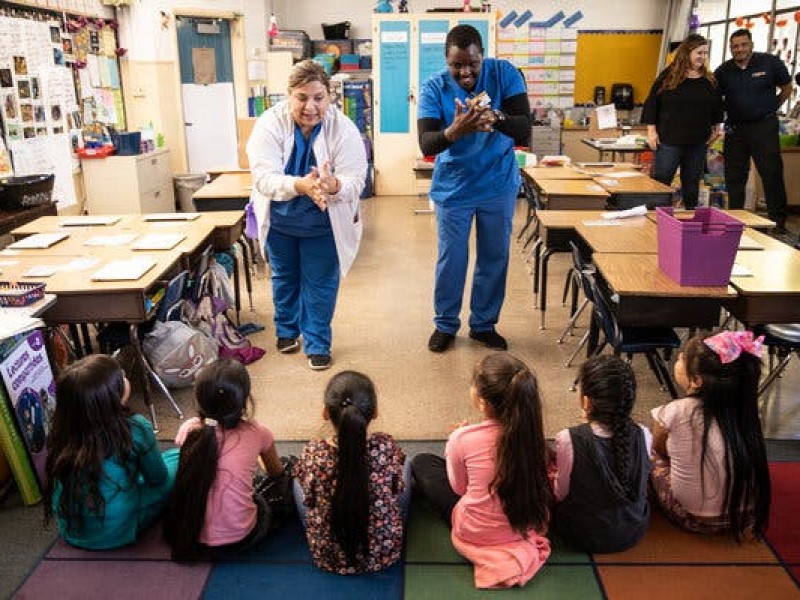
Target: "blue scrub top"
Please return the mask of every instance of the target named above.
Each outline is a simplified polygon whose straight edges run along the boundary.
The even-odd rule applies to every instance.
[[[521,180],[514,154],[514,143],[512,137],[496,132],[477,132],[464,136],[436,157],[431,187],[430,196],[437,203],[456,202],[460,199],[485,200],[518,192]],[[455,115],[455,98],[464,102],[468,98],[485,90],[490,97],[492,109],[499,110],[504,99],[526,93],[524,80],[517,69],[509,61],[485,58],[473,92],[469,94],[455,82],[446,68],[428,79],[422,87],[418,109],[418,119],[438,119],[447,125],[453,122]]]
[[[274,201],[270,203],[270,227],[283,234],[299,237],[314,237],[329,234],[332,230],[329,216],[327,211],[321,211],[308,195],[300,195],[288,201]],[[313,150],[313,144],[321,129],[321,122],[312,131],[307,141],[300,127],[296,124],[294,132],[295,143],[290,157],[284,170],[284,174],[302,177],[309,173],[312,166],[318,166]]]

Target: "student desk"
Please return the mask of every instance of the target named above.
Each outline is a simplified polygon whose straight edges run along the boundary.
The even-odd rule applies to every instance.
[[[657,253],[657,228],[655,223],[644,216],[616,220],[592,219],[578,220],[575,224],[576,231],[587,244],[593,252],[608,253]]]
[[[760,230],[768,230],[775,227],[776,223],[766,218],[760,216],[748,210],[742,209],[726,209],[721,211],[728,215],[737,219],[743,223],[747,227]],[[694,215],[694,210],[673,210],[673,217],[680,219],[689,219]],[[655,211],[649,211],[647,215],[650,220],[657,221],[657,216]]]
[[[606,153],[610,153],[612,161],[616,161],[618,153],[623,161],[627,155],[632,155],[636,162],[639,156],[642,152],[648,151],[650,148],[643,144],[622,144],[615,141],[611,142],[603,142],[594,138],[583,138],[580,142],[598,151],[598,160],[603,161]]]
[[[68,217],[49,216],[42,217],[10,232],[16,240],[37,233],[63,231],[69,233],[71,237],[46,250],[58,249],[75,238],[85,239],[89,237],[139,231],[143,233],[156,233],[179,232],[184,233],[188,236],[177,248],[183,250],[187,255],[191,255],[203,249],[207,243],[213,243],[215,251],[228,253],[234,262],[234,278],[235,308],[238,316],[241,306],[239,263],[235,253],[230,250],[238,242],[242,249],[246,287],[249,297],[250,307],[253,311],[252,292],[252,278],[248,268],[249,260],[249,249],[246,242],[242,241],[244,229],[244,213],[240,211],[218,211],[200,214],[198,218],[190,221],[183,220],[167,221],[145,221],[146,215],[133,214],[129,215],[118,215],[120,220],[112,225],[62,226]],[[80,253],[89,252],[90,247],[81,245]]]
[[[736,298],[736,290],[730,286],[681,286],[659,269],[657,253],[595,253],[593,258],[598,274],[608,289],[620,299],[611,305],[621,326],[660,327],[695,327],[712,328],[719,323],[720,305]]]
[[[92,275],[109,262],[130,256],[130,253],[105,253],[96,249],[92,253],[78,256],[31,254],[20,254],[4,257],[3,276],[16,281],[41,281],[46,283],[47,293],[55,293],[58,300],[54,305],[45,311],[42,317],[49,326],[56,326],[61,324],[82,325],[99,322],[124,322],[129,324],[129,336],[135,359],[142,375],[143,397],[149,409],[154,428],[158,428],[154,407],[152,401],[149,378],[150,368],[144,357],[138,337],[137,326],[153,316],[155,307],[149,306],[148,295],[154,292],[171,275],[175,272],[182,257],[181,252],[176,250],[141,254],[155,261],[154,266],[137,280],[127,281],[92,281]],[[32,277],[23,275],[34,266],[47,265],[62,266],[81,258],[92,259],[92,262],[68,271],[59,271],[48,277]],[[167,389],[159,386],[181,419],[182,413]]]
[[[605,208],[610,194],[596,183],[589,179],[548,179],[546,180],[535,180],[535,185],[539,192],[545,208],[549,210],[601,210]]]
[[[535,185],[540,181],[547,180],[587,180],[592,177],[588,174],[571,166],[528,166],[521,169],[521,174]]]
[[[595,182],[612,195],[610,202],[618,209],[626,209],[641,205],[654,206],[671,206],[674,192],[672,188],[661,183],[643,174],[639,174],[635,176],[616,177],[611,173],[604,176],[594,178]]]
[[[749,270],[753,276],[735,276],[731,278],[731,284],[739,294],[736,298],[726,303],[726,308],[738,319],[746,325],[792,323],[800,322],[800,252],[782,243],[782,249],[760,251],[738,251],[735,263]]]
[[[210,181],[213,181],[221,175],[226,174],[244,174],[249,173],[249,169],[245,168],[237,167],[214,167],[207,169],[206,174],[208,174]]]
[[[228,173],[222,174],[212,181],[206,184],[193,194],[193,201],[197,211],[220,211],[243,210],[248,204],[252,187],[252,178],[250,172],[244,173]]]

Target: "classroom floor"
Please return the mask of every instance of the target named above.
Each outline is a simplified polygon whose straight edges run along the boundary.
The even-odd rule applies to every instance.
[[[420,451],[440,452],[452,423],[476,415],[468,404],[470,368],[486,351],[462,334],[453,349],[439,356],[426,350],[431,330],[431,294],[436,247],[434,215],[413,213],[413,209],[427,209],[427,202],[414,197],[381,197],[364,201],[365,236],[359,257],[350,275],[343,281],[334,326],[334,365],[330,371],[312,372],[302,354],[282,355],[275,350],[268,278],[255,279],[254,311],[243,310],[242,321],[261,323],[266,329],[250,338],[268,351],[266,357],[249,366],[256,400],[256,417],[275,431],[280,454],[299,453],[303,440],[321,433],[321,407],[323,388],[333,373],[349,368],[369,373],[377,385],[381,415],[374,427],[393,433],[411,456]],[[541,382],[547,436],[577,422],[579,415],[574,393],[567,391],[577,369],[563,367],[586,326],[585,318],[574,336],[561,345],[554,342],[567,321],[567,309],[560,305],[560,293],[568,263],[567,255],[555,255],[551,263],[547,330],[539,330],[539,312],[532,303],[530,266],[519,244],[513,241],[506,301],[498,330],[508,338],[511,350],[535,369]],[[560,582],[589,587],[573,597],[610,597],[612,584],[625,599],[626,586],[644,577],[683,578],[692,573],[691,582],[703,581],[708,573],[723,580],[731,568],[751,559],[734,560],[734,564],[712,564],[700,570],[682,560],[707,562],[704,548],[689,545],[689,555],[660,553],[635,559],[649,564],[646,570],[629,568],[638,564],[603,564],[585,555],[577,558],[561,547],[540,582],[556,581],[549,597],[565,597]],[[52,529],[42,527],[40,507],[23,508],[16,493],[0,501],[0,544],[5,555],[0,563],[0,597],[8,597],[47,553],[56,535]],[[447,537],[431,529],[430,539],[414,535],[401,576],[407,597],[449,597],[447,585],[455,585],[467,595],[471,571],[447,551]],[[800,460],[800,361],[794,360],[785,377],[779,380],[764,406],[763,417],[772,460]],[[659,390],[644,360],[635,360],[639,389],[635,418],[649,424],[649,409],[670,399]],[[180,423],[161,398],[156,399],[161,428],[158,437],[166,443],[172,440]],[[205,566],[206,596],[243,572],[228,566],[213,572],[211,578]],[[734,578],[777,572],[775,558],[767,553]],[[52,555],[60,549],[55,545],[41,568],[67,569],[61,575],[70,578],[69,557]],[[291,586],[317,573],[303,560],[292,568],[300,579],[283,580]],[[190,390],[180,390],[175,394],[184,410],[191,415],[193,402]],[[144,412],[140,395],[134,394],[132,408]],[[423,521],[414,520],[416,533],[430,529]],[[800,218],[791,217],[789,228],[800,231]],[[167,563],[160,582],[169,580],[172,567]],[[521,204],[514,235],[525,213]],[[98,564],[92,561],[84,565],[96,574]],[[123,565],[127,578],[135,565]],[[112,571],[113,563],[97,556]],[[98,579],[96,588],[102,594],[102,582]]]
[[[332,374],[345,369],[362,370],[374,380],[379,394],[380,416],[374,426],[404,440],[444,440],[454,423],[477,416],[469,402],[468,391],[472,367],[488,350],[467,337],[467,325],[462,327],[453,349],[440,355],[427,351],[427,341],[432,331],[432,291],[436,246],[435,217],[430,214],[414,214],[413,209],[427,209],[427,202],[416,197],[379,197],[363,202],[365,233],[360,253],[350,274],[342,281],[334,323],[333,367],[329,371],[311,372],[304,354],[282,355],[276,351],[269,280],[263,275],[254,280],[253,312],[245,299],[241,321],[259,323],[266,328],[249,339],[267,350],[266,356],[248,367],[253,383],[257,418],[267,424],[280,440],[304,440],[321,433],[321,408],[324,387]],[[561,305],[561,290],[571,259],[568,254],[555,254],[550,263],[546,330],[539,330],[540,312],[533,306],[531,267],[520,244],[514,241],[511,250],[506,299],[497,330],[508,338],[510,351],[528,363],[537,374],[541,385],[547,436],[576,423],[580,415],[574,392],[568,391],[578,368],[564,366],[584,332],[589,319],[584,315],[575,333],[562,344],[555,343],[568,318],[568,308]],[[764,427],[767,437],[778,439],[800,439],[800,360],[792,360],[785,376],[776,382],[764,404]],[[651,423],[650,409],[670,400],[667,393],[660,390],[644,358],[634,359],[639,388],[634,417],[645,424]],[[160,397],[156,401],[161,428],[159,439],[170,440],[181,423]],[[193,403],[191,390],[179,390],[174,394],[185,411],[191,415]],[[523,223],[524,207],[520,201],[514,236]],[[467,323],[469,288],[466,289],[462,321]],[[791,217],[789,229],[800,230],[800,218]],[[143,410],[143,405],[134,399],[133,408]],[[579,365],[583,352],[574,363]]]

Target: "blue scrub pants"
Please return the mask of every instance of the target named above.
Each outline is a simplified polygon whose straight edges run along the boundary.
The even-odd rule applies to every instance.
[[[270,228],[266,243],[271,268],[276,334],[278,338],[296,338],[302,335],[304,351],[307,355],[317,354],[330,355],[332,336],[331,324],[334,313],[340,278],[338,257],[332,232],[326,235],[313,237],[300,237],[283,234]]]
[[[469,327],[475,331],[488,331],[495,328],[504,301],[513,215],[517,195],[515,190],[505,195],[485,200],[460,199],[452,204],[436,204],[436,214],[438,233],[438,258],[436,268],[434,294],[434,324],[439,331],[454,335],[460,327],[460,314],[469,257],[469,240],[473,218],[475,222],[476,238],[476,260],[471,290]]]

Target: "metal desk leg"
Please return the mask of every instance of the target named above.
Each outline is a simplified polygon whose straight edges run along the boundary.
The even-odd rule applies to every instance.
[[[533,268],[533,285],[534,307],[535,309],[537,302],[537,298],[539,290],[539,279],[541,263],[541,251],[543,246],[543,242],[540,238],[534,245],[531,255],[534,259]]]
[[[241,307],[241,294],[240,285],[239,262],[237,255],[234,249],[231,249],[226,252],[231,258],[233,262],[234,292],[234,300],[236,316],[236,321],[237,327],[241,325],[240,313]]]
[[[550,257],[556,252],[552,249],[548,249],[542,254],[541,261],[541,265],[540,269],[541,273],[540,278],[540,296],[539,294],[541,316],[540,329],[545,330],[545,318],[547,294],[547,281],[548,265]]]
[[[254,311],[252,292],[252,279],[251,268],[250,249],[247,240],[240,238],[238,242],[242,250],[242,259],[243,263],[246,287],[248,295],[250,311]]]
[[[141,378],[143,397],[145,403],[149,410],[154,431],[158,432],[159,428],[155,410],[152,399],[150,384],[148,367],[138,337],[138,328],[136,324],[129,324],[129,336],[130,342],[134,350],[134,359],[141,372]]]

